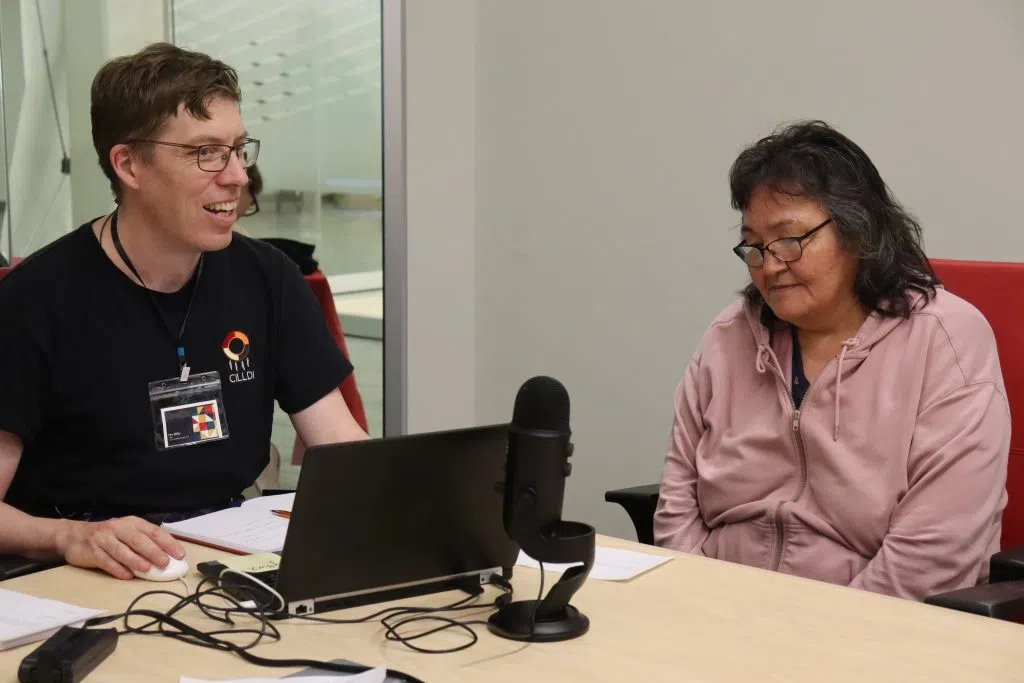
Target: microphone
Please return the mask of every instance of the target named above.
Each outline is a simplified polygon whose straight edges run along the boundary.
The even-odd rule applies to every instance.
[[[489,630],[503,637],[530,642],[549,642],[570,639],[583,635],[589,628],[589,619],[568,603],[585,581],[593,565],[595,549],[595,530],[591,525],[561,520],[566,478],[570,475],[573,450],[569,425],[569,396],[564,386],[552,377],[541,376],[530,379],[522,385],[516,397],[509,431],[503,506],[503,522],[507,533],[527,555],[541,562],[572,563],[543,599],[509,602],[488,620]]]

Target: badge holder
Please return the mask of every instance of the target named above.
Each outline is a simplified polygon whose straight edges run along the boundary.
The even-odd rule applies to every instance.
[[[149,394],[154,430],[154,438],[157,449],[161,451],[225,439],[229,436],[219,371],[190,375],[187,379],[173,378],[149,383]]]

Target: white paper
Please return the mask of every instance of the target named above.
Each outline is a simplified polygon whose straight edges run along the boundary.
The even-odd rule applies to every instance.
[[[278,510],[291,511],[292,509],[295,496],[294,492],[287,493],[268,496],[259,496],[249,499],[242,503],[241,508],[248,510],[262,510],[269,513],[272,510]]]
[[[384,683],[386,676],[386,667],[378,667],[359,674],[350,675],[342,674],[303,676],[285,679],[277,678],[250,678],[225,680],[197,679],[184,676],[180,677],[180,683],[279,683],[283,680],[291,681],[293,680],[297,683],[338,683],[342,681],[346,683]]]
[[[597,547],[595,551],[595,561],[588,578],[597,580],[620,581],[631,579],[672,559],[671,557],[620,549],[601,547]],[[538,562],[521,551],[515,564],[522,566],[539,568]],[[561,572],[574,564],[566,564],[544,563],[545,571]]]
[[[283,550],[289,520],[273,514],[267,509],[239,507],[233,507],[174,523],[165,523],[161,526],[177,538],[204,543],[244,553],[275,552]]]
[[[7,649],[46,638],[62,626],[78,624],[90,618],[103,614],[103,610],[90,609],[58,601],[0,589],[0,649]]]

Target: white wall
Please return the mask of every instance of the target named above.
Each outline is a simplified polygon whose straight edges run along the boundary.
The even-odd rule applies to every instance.
[[[410,164],[410,295],[409,384],[468,374],[464,367],[475,356],[475,406],[463,406],[462,383],[409,392],[409,412],[432,414],[438,403],[457,402],[443,413],[446,422],[508,420],[516,390],[527,377],[544,372],[563,380],[570,392],[577,453],[564,515],[596,524],[601,531],[631,537],[633,530],[622,510],[602,501],[605,489],[657,481],[670,429],[673,389],[706,325],[744,283],[745,272],[729,250],[738,238],[728,196],[726,170],[740,149],[786,119],[816,117],[829,120],[867,149],[898,196],[921,218],[932,256],[1020,260],[1024,254],[1024,231],[1015,226],[1016,201],[1024,176],[1019,159],[1024,139],[1024,5],[1017,0],[896,0],[861,3],[821,3],[814,0],[697,3],[656,0],[480,0],[473,27],[456,0],[431,0],[437,18],[409,2],[409,149],[436,155],[432,163]],[[444,283],[465,282],[468,254],[453,251],[459,244],[475,248],[475,335],[462,332],[465,291],[435,292]],[[449,63],[455,51],[475,39],[475,80],[467,84],[464,65]],[[439,58],[447,79],[413,60]],[[468,182],[466,150],[473,148],[476,185]],[[462,216],[473,207],[476,226],[470,236]],[[464,120],[474,102],[473,127]],[[454,123],[440,112],[454,108]],[[412,187],[422,188],[417,207]]]
[[[0,93],[0,107],[4,108],[5,118],[0,118],[4,128],[0,133],[0,200],[7,201],[7,160],[9,156],[9,143],[5,137],[12,136],[17,124],[17,116],[22,95],[23,84],[21,76],[22,71],[20,50],[3,51],[0,60],[4,74],[11,73],[12,77],[4,79],[3,86]],[[21,28],[20,15],[20,0],[0,0],[0,46],[9,45],[19,45]],[[5,214],[0,219],[0,254],[7,255],[8,250],[7,229],[7,218]]]
[[[57,3],[40,3],[40,11],[56,99],[56,112],[50,89],[43,52],[44,41],[40,33],[40,17],[32,0],[20,0],[21,51],[23,74],[23,91],[17,114],[17,127],[8,142],[9,211],[15,255],[25,255],[67,231],[71,223],[71,195],[69,178],[61,173],[62,150],[58,130],[58,120],[66,148],[68,144],[68,117],[66,53],[61,6]],[[19,46],[3,45],[4,53]]]
[[[19,40],[8,41],[9,32],[5,31],[3,85],[16,84],[20,89],[20,97],[5,103],[5,113],[8,117],[9,209],[13,226],[14,255],[26,256],[88,219],[101,214],[112,206],[109,185],[100,171],[91,138],[89,87],[97,69],[109,58],[134,51],[165,36],[163,0],[89,0],[85,2],[39,2],[54,91],[51,96],[43,53],[43,43],[34,0],[21,0],[17,4],[20,26]],[[62,150],[56,122],[59,118],[64,144],[71,159],[71,176],[61,173]],[[15,14],[12,0],[4,0],[4,18]]]
[[[63,4],[67,52],[72,58],[67,62],[68,76],[67,96],[70,118],[72,217],[71,226],[75,227],[113,209],[114,204],[109,182],[101,170],[92,140],[90,109],[91,105],[91,85],[96,73],[105,62],[114,57],[135,52],[149,44],[167,39],[164,0],[93,0],[78,2],[65,0]]]

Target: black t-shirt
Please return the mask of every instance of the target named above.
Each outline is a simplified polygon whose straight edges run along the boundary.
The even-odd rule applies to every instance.
[[[36,515],[55,516],[93,507],[129,515],[199,509],[236,496],[257,479],[268,461],[275,398],[287,413],[299,412],[338,387],[353,369],[330,334],[321,308],[295,264],[273,246],[236,234],[227,248],[204,254],[202,272],[176,294],[150,293],[127,278],[107,257],[88,223],[31,256],[0,281],[0,429],[21,437],[24,452],[4,502]],[[156,448],[148,383],[178,376],[177,345],[149,298],[153,295],[175,333],[183,320],[194,287],[195,294],[183,339],[192,373],[218,371],[230,438],[165,450]],[[223,347],[239,331],[250,340],[244,368],[229,359]]]

